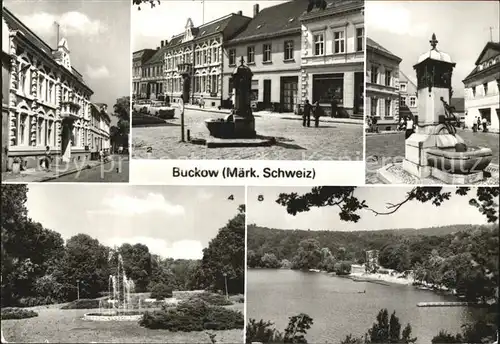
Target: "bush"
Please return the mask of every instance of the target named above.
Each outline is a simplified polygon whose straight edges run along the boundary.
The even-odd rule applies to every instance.
[[[189,300],[201,300],[209,304],[209,305],[222,306],[232,305],[234,303],[233,302],[229,300],[224,296],[223,295],[206,292],[202,292],[204,293],[199,293],[194,295],[189,298]]]
[[[173,292],[172,288],[164,284],[160,283],[153,285],[151,292],[151,298],[156,298],[154,299],[162,300],[166,298],[170,298],[173,296]]]
[[[61,307],[61,309],[94,309],[99,308],[99,304],[100,300],[96,299],[79,299],[81,300],[76,300],[69,303]]]
[[[241,312],[228,309],[218,306],[210,306],[205,302],[201,300],[191,300],[180,303],[176,308],[170,308],[165,307],[160,311],[149,312],[147,311],[139,322],[140,326],[152,329],[166,329],[172,331],[179,331],[188,332],[192,331],[213,330],[242,329],[244,326],[244,318]]]
[[[49,296],[44,297],[40,296],[35,296],[37,297],[24,297],[19,299],[17,303],[20,307],[31,307],[57,303],[57,300]]]
[[[2,308],[1,311],[1,320],[18,319],[24,319],[28,318],[37,317],[38,315],[39,314],[31,310],[27,310],[22,308]]]

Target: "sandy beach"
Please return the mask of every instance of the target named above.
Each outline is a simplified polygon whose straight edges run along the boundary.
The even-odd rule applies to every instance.
[[[414,280],[411,276],[403,277],[401,273],[393,272],[393,274],[371,273],[367,273],[363,270],[365,269],[363,265],[359,265],[353,264],[351,273],[349,276],[351,279],[359,281],[377,281],[395,284],[408,285],[412,285]]]

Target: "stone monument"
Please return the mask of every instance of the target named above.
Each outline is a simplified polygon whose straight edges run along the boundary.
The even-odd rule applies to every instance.
[[[414,67],[417,75],[418,105],[418,115],[415,119],[416,131],[405,141],[405,159],[403,163],[403,169],[408,173],[419,178],[433,177],[449,184],[468,184],[484,180],[484,170],[492,160],[492,152],[490,148],[472,147],[467,147],[464,141],[456,132],[454,124],[456,120],[449,105],[452,92],[451,80],[453,69],[456,65],[446,53],[439,51],[436,47],[438,42],[434,33],[430,41],[431,50],[421,55]]]
[[[235,93],[235,104],[231,114],[224,119],[219,120],[215,119],[209,119],[205,121],[207,127],[211,136],[218,138],[237,139],[256,138],[255,123],[255,119],[252,113],[250,101],[251,83],[253,74],[249,67],[244,65],[244,60],[242,56],[240,65],[233,72],[233,78]]]

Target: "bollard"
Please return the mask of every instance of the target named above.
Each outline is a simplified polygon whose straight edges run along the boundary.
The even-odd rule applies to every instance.
[[[191,141],[190,136],[190,131],[188,128],[187,133],[187,141],[190,142]]]

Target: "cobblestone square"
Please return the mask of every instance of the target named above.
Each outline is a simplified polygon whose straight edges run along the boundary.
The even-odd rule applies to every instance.
[[[377,170],[390,163],[398,163],[402,162],[405,156],[405,143],[404,132],[370,135],[366,136],[366,184],[378,184],[382,182],[377,178]],[[473,132],[470,130],[459,130],[458,135],[462,137],[468,146],[478,146],[490,148],[493,154],[492,164],[499,165],[499,134],[493,133]]]
[[[363,125],[331,122],[320,122],[319,128],[315,128],[313,120],[309,128],[302,126],[301,118],[294,119],[274,118],[270,116],[259,117],[257,112],[255,125],[258,136],[273,136],[278,140],[276,145],[268,147],[226,148],[207,148],[206,146],[180,142],[181,130],[179,117],[171,120],[164,126],[132,128],[132,157],[136,159],[213,159],[236,160],[242,159],[255,160],[301,160],[358,161],[363,159]],[[185,130],[190,130],[191,138],[208,138],[209,134],[204,122],[207,118],[221,118],[226,115],[187,109],[185,116]]]

